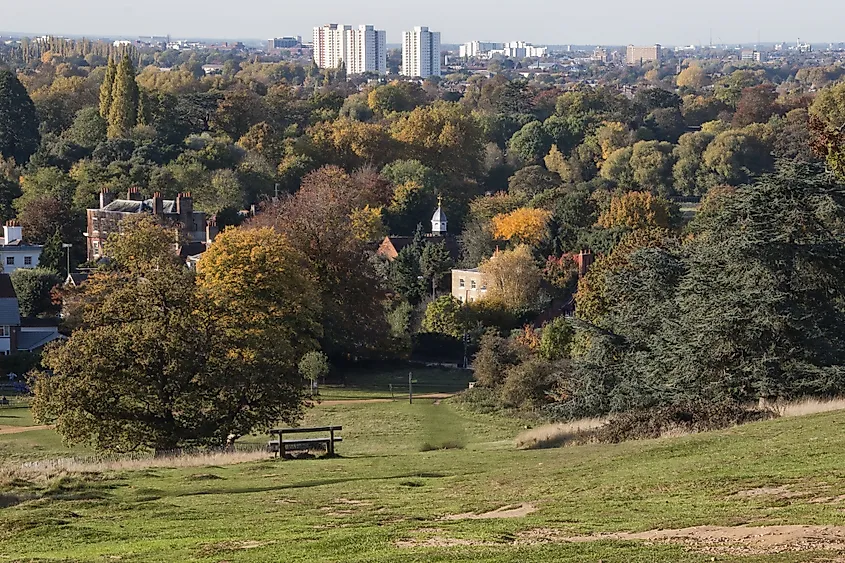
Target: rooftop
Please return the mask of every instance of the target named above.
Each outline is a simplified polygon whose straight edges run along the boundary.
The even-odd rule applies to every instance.
[[[101,209],[107,211],[126,213],[138,213],[147,212],[152,213],[153,209],[153,199],[148,199],[141,201],[137,201],[120,199],[116,199]],[[176,200],[163,200],[163,213],[176,213]]]

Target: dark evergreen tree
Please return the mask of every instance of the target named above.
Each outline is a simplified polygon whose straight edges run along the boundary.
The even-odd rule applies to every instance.
[[[110,58],[108,64],[106,73],[102,84],[100,88],[99,97],[99,111],[102,118],[108,121],[112,102],[112,95],[117,68],[116,64],[113,58]]]
[[[39,262],[39,267],[48,270],[61,274],[64,278],[68,274],[67,269],[66,257],[65,252],[62,247],[61,233],[57,230],[47,241],[42,250]]]
[[[24,87],[13,72],[6,70],[0,70],[0,156],[7,158],[14,158],[18,164],[25,164],[37,150],[40,143],[39,120],[35,105]]]

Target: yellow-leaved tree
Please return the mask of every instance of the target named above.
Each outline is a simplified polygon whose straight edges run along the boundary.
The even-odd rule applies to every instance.
[[[598,220],[598,225],[605,228],[624,227],[635,229],[654,227],[668,229],[670,225],[669,216],[669,202],[663,198],[648,192],[629,192],[620,196],[613,197],[607,210],[601,214]]]
[[[350,215],[352,231],[355,237],[360,240],[369,242],[381,239],[386,235],[386,230],[382,216],[382,206],[371,207],[366,205],[362,208],[353,209]]]
[[[511,212],[497,215],[493,217],[492,222],[493,234],[495,238],[511,241],[522,244],[535,245],[542,241],[546,234],[546,228],[551,215],[547,210],[522,207]]]
[[[230,376],[239,378],[245,393],[252,389],[261,389],[277,397],[276,416],[291,423],[302,413],[302,380],[297,366],[305,354],[316,349],[322,333],[319,318],[321,307],[309,261],[281,234],[270,228],[230,228],[220,234],[199,261],[197,268],[197,284],[200,296],[211,304],[216,315],[218,328],[223,330],[229,344],[228,355],[237,369]]]
[[[519,245],[515,249],[498,252],[492,257],[481,264],[479,268],[483,275],[488,290],[485,300],[501,305],[510,310],[518,310],[531,307],[537,299],[540,286],[541,272],[535,261],[529,246],[525,245]]]

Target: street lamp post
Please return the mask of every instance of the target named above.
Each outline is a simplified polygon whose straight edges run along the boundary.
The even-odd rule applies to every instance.
[[[63,243],[62,246],[63,249],[66,249],[67,261],[67,274],[69,275],[71,274],[70,257],[70,249],[71,249],[73,245],[69,243]]]

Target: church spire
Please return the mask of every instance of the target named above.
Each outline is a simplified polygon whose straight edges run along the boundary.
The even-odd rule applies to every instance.
[[[438,207],[431,220],[432,226],[432,234],[444,236],[447,234],[447,227],[448,223],[446,215],[442,210],[442,196],[438,196]]]

